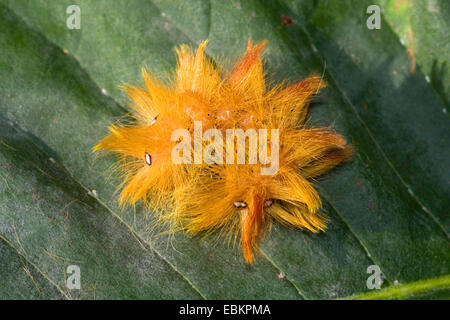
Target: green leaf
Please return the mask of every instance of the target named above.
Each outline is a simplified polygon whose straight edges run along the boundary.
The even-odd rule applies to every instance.
[[[370,300],[393,299],[403,299],[407,298],[412,299],[419,299],[424,298],[429,299],[432,297],[441,298],[447,297],[450,292],[448,288],[450,285],[450,276],[444,276],[444,277],[433,279],[429,279],[411,283],[405,285],[393,286],[386,288],[382,290],[368,293],[358,296],[353,297],[350,299],[361,300]]]
[[[0,273],[12,278],[11,273],[20,273],[20,284],[8,297],[78,298],[171,298],[322,299],[352,297],[368,298],[378,293],[367,293],[367,267],[376,264],[381,268],[384,280],[380,298],[405,298],[408,294],[391,292],[390,287],[399,282],[414,295],[415,283],[428,283],[420,294],[433,298],[446,297],[450,264],[449,236],[450,180],[449,118],[441,111],[446,107],[439,91],[426,81],[420,67],[411,74],[408,53],[388,23],[379,30],[367,30],[367,1],[240,1],[49,1],[1,0],[0,9],[0,71],[0,234],[3,240],[0,253],[8,258]],[[244,51],[247,39],[269,40],[266,57],[268,70],[277,79],[300,79],[314,72],[323,73],[329,84],[311,113],[311,124],[331,125],[355,145],[356,153],[352,162],[335,170],[317,183],[324,203],[323,211],[330,219],[328,230],[318,236],[277,226],[262,244],[262,255],[253,266],[245,265],[238,249],[214,239],[203,241],[180,234],[170,237],[151,232],[151,217],[146,217],[143,207],[119,209],[114,180],[107,176],[110,159],[93,159],[91,148],[106,133],[107,125],[127,113],[127,99],[116,87],[124,82],[141,84],[140,69],[144,64],[163,77],[175,67],[174,47],[182,43],[194,45],[207,38],[211,39],[207,53],[218,61],[233,61]],[[65,287],[66,267],[75,263],[81,268],[82,290],[70,290]],[[69,30],[66,26],[66,7],[77,3],[81,9],[81,30]],[[29,272],[22,271],[18,264],[22,260]],[[436,288],[442,295],[433,295]]]
[[[425,1],[416,0],[402,1],[382,0],[378,2],[383,10],[385,17],[387,21],[398,35],[402,44],[406,45],[410,63],[410,70],[414,70],[418,66],[422,71],[441,100],[443,107],[442,111],[448,114],[450,106],[450,65],[448,65],[448,61],[450,49],[450,43],[448,33],[450,26],[450,3],[446,1],[431,0]]]

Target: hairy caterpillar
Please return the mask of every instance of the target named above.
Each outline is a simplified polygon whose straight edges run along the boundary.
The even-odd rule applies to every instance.
[[[142,88],[128,85],[124,88],[132,101],[134,125],[111,125],[109,134],[95,146],[93,150],[106,150],[116,153],[120,159],[120,169],[124,176],[119,203],[136,203],[139,199],[152,208],[163,208],[160,218],[170,222],[175,230],[182,229],[192,234],[220,232],[240,240],[244,258],[247,263],[252,263],[266,226],[275,220],[287,226],[306,229],[316,233],[325,229],[325,219],[318,213],[321,206],[320,197],[311,184],[311,179],[323,174],[351,156],[352,150],[343,137],[326,128],[307,128],[305,124],[310,99],[325,85],[320,77],[315,75],[290,85],[284,83],[268,86],[263,69],[262,52],[266,42],[255,45],[249,40],[246,52],[230,71],[224,71],[205,56],[204,51],[208,41],[202,42],[195,53],[183,44],[177,51],[178,62],[176,71],[170,84],[162,83],[146,71],[142,72],[146,87]],[[278,166],[274,174],[261,174],[263,168],[267,168],[268,162],[256,163],[251,151],[251,136],[247,135],[248,147],[243,154],[233,147],[225,152],[217,147],[211,149],[211,144],[221,137],[225,137],[227,130],[239,128],[244,132],[260,132],[259,143],[253,151],[261,154],[277,152]],[[228,162],[224,160],[228,156],[235,158],[245,156],[245,163]],[[214,131],[214,138],[198,140],[194,134],[205,135]],[[215,159],[214,163],[195,160],[205,154]],[[267,144],[261,135],[272,131],[271,142]],[[174,136],[174,132],[186,132],[189,138],[182,134]],[[184,162],[174,161],[174,157],[183,158]],[[196,127],[200,122],[201,126],[200,133]],[[186,154],[188,148],[195,152]],[[278,133],[276,144],[274,132]]]

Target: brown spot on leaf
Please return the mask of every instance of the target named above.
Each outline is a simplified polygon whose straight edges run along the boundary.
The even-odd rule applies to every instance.
[[[416,61],[414,53],[411,47],[407,51],[408,56],[410,60],[410,64],[409,73],[411,74],[415,73],[416,67]]]
[[[39,200],[41,198],[40,194],[36,193],[32,193],[32,199],[35,200]]]
[[[282,25],[284,26],[288,26],[292,24],[293,23],[293,19],[285,15],[282,15],[281,20]]]
[[[396,2],[395,0],[394,7],[397,11],[398,10],[402,8],[406,3],[407,5],[409,1],[407,0],[397,0]]]
[[[5,163],[0,166],[3,168],[9,170],[12,168],[12,165],[8,163]]]
[[[414,37],[413,32],[411,27],[409,27],[407,35],[406,35],[409,42],[409,47],[407,51],[408,57],[410,61],[410,65],[409,72],[410,74],[414,74],[416,70],[416,60],[414,52]]]

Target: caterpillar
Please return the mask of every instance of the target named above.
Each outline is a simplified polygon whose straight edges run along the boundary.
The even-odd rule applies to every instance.
[[[108,151],[117,155],[122,176],[120,204],[134,204],[141,200],[150,209],[159,209],[159,218],[169,223],[174,230],[183,230],[189,234],[206,236],[216,233],[239,239],[245,261],[251,265],[260,251],[260,242],[269,226],[275,221],[285,226],[308,230],[314,233],[326,230],[326,219],[320,212],[321,200],[312,183],[315,178],[352,157],[352,146],[347,143],[344,137],[325,127],[311,128],[306,125],[309,103],[319,90],[327,85],[321,77],[314,74],[307,78],[291,84],[285,82],[270,84],[264,71],[263,51],[268,41],[255,44],[249,39],[246,51],[230,70],[226,70],[204,54],[208,41],[202,42],[195,51],[185,44],[176,49],[177,59],[176,70],[169,81],[163,82],[146,70],[141,70],[145,88],[127,84],[123,88],[131,99],[133,124],[112,124],[107,135],[94,147],[94,151]],[[236,128],[243,138],[244,151],[233,143],[239,139]],[[269,165],[275,168],[271,174],[263,174]],[[227,136],[226,149],[220,139]],[[228,132],[235,132],[229,138]]]

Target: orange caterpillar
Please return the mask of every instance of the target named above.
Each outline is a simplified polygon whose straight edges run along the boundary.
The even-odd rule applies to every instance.
[[[266,226],[275,220],[287,226],[306,229],[315,233],[325,229],[325,221],[319,212],[321,205],[320,197],[310,181],[351,157],[352,150],[343,137],[326,128],[306,128],[305,124],[309,102],[319,89],[325,86],[320,77],[313,76],[291,85],[281,83],[269,88],[266,84],[261,54],[266,42],[254,45],[249,40],[246,53],[229,72],[222,71],[203,54],[208,41],[204,41],[194,54],[187,45],[177,49],[178,65],[171,84],[163,84],[143,70],[146,88],[127,86],[125,90],[133,102],[135,123],[131,126],[111,125],[109,134],[95,146],[93,150],[108,150],[120,156],[120,169],[124,176],[120,202],[133,204],[142,199],[150,208],[163,208],[160,218],[169,222],[174,230],[184,230],[190,233],[208,235],[217,231],[235,238],[239,236],[245,261],[252,264]],[[244,153],[245,163],[228,163],[228,155],[235,159],[239,158],[239,151],[233,147],[224,154],[220,148],[208,148],[216,162],[197,161],[217,137],[226,136],[229,129],[239,128],[246,132],[253,129],[260,134],[256,150],[259,155],[269,153],[278,155],[277,167],[273,174],[261,174],[269,165],[252,161],[251,139],[248,135],[248,147]],[[210,129],[216,129],[214,139],[195,141],[199,123],[201,123],[200,136]],[[194,137],[193,141],[181,136],[174,140],[174,131],[184,129],[189,135]],[[260,130],[266,130],[272,141],[266,146]],[[182,163],[174,161],[174,155],[185,157]],[[186,147],[192,148],[195,152],[186,154]]]

